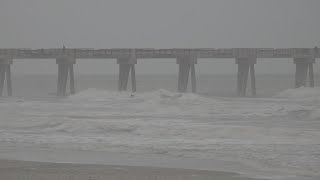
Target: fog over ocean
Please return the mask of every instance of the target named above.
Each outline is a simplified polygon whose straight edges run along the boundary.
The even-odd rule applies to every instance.
[[[240,179],[238,173],[246,179],[299,180],[320,180],[320,66],[318,58],[320,45],[319,0],[201,0],[106,0],[0,0],[0,71],[12,74],[13,97],[6,97],[6,87],[0,101],[0,179],[27,180],[24,176],[29,174],[30,180],[47,179],[57,179],[59,173],[68,175],[59,179],[95,179],[78,173],[89,174],[98,170],[97,164],[108,165],[104,169],[125,168],[116,172],[121,176],[125,170],[126,179],[150,179],[150,168],[154,167],[157,180],[170,171],[183,176],[189,171],[190,178],[199,180],[192,170],[212,170],[207,179]],[[66,66],[58,66],[62,59],[74,64],[75,94],[70,96],[68,83],[68,97],[58,97],[64,92],[57,93],[58,67],[61,74],[66,74]],[[189,77],[188,93],[177,93],[179,68],[182,76],[179,89],[183,90],[185,86],[184,76],[190,67],[185,65],[195,61],[194,53],[180,54],[182,49],[207,49],[197,56],[197,63],[190,68],[196,78],[197,93],[192,95]],[[128,65],[119,66],[116,61],[136,63],[135,68],[137,93],[130,93],[132,80],[128,80],[128,92],[118,92],[118,75],[127,73]],[[149,57],[151,50],[135,56],[133,49],[175,49],[175,56]],[[246,97],[237,97],[237,76],[245,78],[250,67]],[[295,85],[300,86],[306,74],[314,74],[315,88],[302,87],[295,89]],[[250,75],[255,75],[257,96],[251,97]],[[65,53],[58,53],[53,56],[43,56],[42,52],[51,52],[60,49]],[[131,49],[130,58],[123,54],[118,54],[118,49]],[[112,49],[112,58],[99,56],[107,49]],[[70,49],[83,49],[73,56]],[[137,178],[132,178],[136,168],[140,169]],[[11,55],[13,51],[25,56]],[[113,179],[105,176],[96,179]],[[78,170],[79,164],[87,164]],[[161,172],[160,168],[169,168]],[[229,51],[228,56],[221,56]]]

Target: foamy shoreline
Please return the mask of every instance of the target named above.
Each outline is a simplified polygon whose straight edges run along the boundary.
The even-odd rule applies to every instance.
[[[81,170],[85,171],[88,169],[96,169],[97,166],[110,169],[121,166],[122,167],[130,167],[128,171],[134,173],[135,167],[145,167],[146,174],[141,171],[140,172],[139,180],[149,176],[148,169],[158,170],[166,174],[167,169],[190,171],[191,172],[198,172],[204,175],[209,172],[211,173],[210,179],[215,178],[215,173],[220,172],[225,172],[224,176],[217,179],[225,180],[222,178],[233,180],[245,180],[249,178],[258,179],[291,180],[318,180],[320,176],[304,176],[303,174],[299,175],[281,171],[277,172],[273,170],[262,168],[253,164],[248,164],[244,161],[230,161],[218,159],[204,159],[177,157],[162,155],[119,153],[91,151],[85,151],[69,150],[46,148],[47,147],[24,146],[5,143],[0,143],[0,169],[3,167],[7,168],[6,161],[11,160],[13,164],[12,174],[8,176],[17,177],[15,174],[19,175],[19,168],[15,168],[20,164],[24,164],[21,168],[33,166],[31,165],[35,164],[39,167],[37,163],[33,162],[43,163],[44,166],[56,167],[57,172],[63,172],[64,167],[59,164],[68,166],[67,169],[73,170],[75,167],[84,166]],[[35,172],[30,173],[32,178],[26,179],[26,180],[39,178],[46,179],[42,177],[46,176],[46,170],[35,171],[38,169],[33,169]],[[52,176],[53,179],[64,180],[65,177],[61,178],[57,176]],[[75,176],[65,176],[70,179],[79,179]],[[153,174],[153,177],[162,177],[162,174]],[[7,178],[1,177],[2,173],[0,171],[0,179],[9,179]],[[168,177],[163,177],[164,180],[171,179]],[[176,178],[170,178],[173,179],[179,179],[177,175]],[[1,171],[6,172],[3,168]],[[121,176],[120,175],[123,179],[127,179]],[[25,180],[20,178],[19,180]]]
[[[82,180],[123,180],[156,180],[160,179],[165,180],[207,180],[211,179],[228,180],[255,180],[251,178],[239,177],[240,174],[216,171],[194,170],[183,169],[163,168],[128,166],[97,165],[86,165],[62,163],[48,163],[40,162],[22,161],[0,160],[0,178],[8,180],[38,180],[42,179],[51,180],[67,180],[71,179]]]

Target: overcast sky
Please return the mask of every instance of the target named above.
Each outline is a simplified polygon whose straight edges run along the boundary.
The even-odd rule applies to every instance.
[[[282,47],[286,48],[293,47],[312,47],[320,44],[320,0],[314,0],[0,0],[0,48],[55,48],[60,47],[64,44],[70,48],[203,48],[262,47],[278,48]],[[44,73],[56,73],[54,62],[37,60],[29,61],[17,60],[14,66],[15,73],[35,72]],[[177,68],[173,60],[143,60],[138,64],[137,73],[160,73],[165,72],[172,73],[176,72]],[[109,62],[80,60],[76,67],[77,73],[114,73],[118,71],[115,61]],[[233,60],[218,60],[214,62],[203,60],[198,64],[203,73],[209,73],[236,72],[236,67]],[[257,73],[274,72],[294,72],[291,61],[285,60],[260,60],[257,67]]]

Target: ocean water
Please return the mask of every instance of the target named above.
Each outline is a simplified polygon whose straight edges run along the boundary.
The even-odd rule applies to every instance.
[[[28,75],[17,75],[13,74],[13,94],[17,97],[21,97],[30,99],[35,99],[52,97],[52,94],[56,92],[57,80],[57,76],[55,75],[40,74]],[[197,79],[197,92],[204,95],[228,97],[235,97],[236,93],[236,74],[197,74],[196,81]],[[294,74],[258,74],[256,77],[257,92],[259,97],[271,97],[277,93],[294,87]],[[171,74],[167,75],[163,74],[136,74],[137,84],[137,92],[149,92],[156,91],[160,89],[164,89],[173,92],[177,91],[177,82],[178,78],[176,74]],[[76,74],[75,81],[76,88],[78,92],[93,88],[101,90],[116,91],[118,87],[117,83],[118,79],[118,75],[82,75]],[[250,95],[250,78],[248,81],[248,95]],[[131,88],[131,84],[129,80],[128,87],[129,91]],[[191,91],[191,82],[187,90]],[[316,81],[316,85],[320,85],[320,81]],[[317,75],[316,80],[320,79],[320,75]]]
[[[210,160],[221,160],[239,162],[254,169],[265,170],[270,178],[307,177],[320,176],[320,88],[305,88],[293,89],[293,75],[257,75],[257,82],[258,98],[235,98],[236,80],[235,75],[204,75],[197,77],[199,94],[180,94],[175,92],[176,88],[177,77],[173,75],[137,75],[137,85],[138,91],[132,98],[130,92],[117,92],[117,77],[108,75],[83,75],[77,76],[76,82],[78,93],[66,98],[57,98],[51,94],[56,91],[56,77],[48,75],[18,75],[13,77],[14,98],[0,98],[0,143],[9,143],[17,145],[33,146],[58,149],[129,153],[141,155],[146,154],[158,154],[183,158],[190,158]]]

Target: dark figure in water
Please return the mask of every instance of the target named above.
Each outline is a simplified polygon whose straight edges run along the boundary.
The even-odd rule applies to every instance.
[[[319,47],[315,46],[314,51],[315,57],[317,57],[318,53],[318,48]]]
[[[134,96],[135,95],[131,94],[130,97],[133,98]]]

